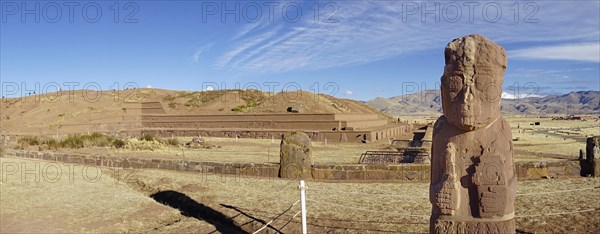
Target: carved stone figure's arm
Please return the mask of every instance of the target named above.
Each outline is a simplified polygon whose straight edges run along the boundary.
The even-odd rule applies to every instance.
[[[438,208],[440,213],[446,215],[453,215],[458,207],[459,202],[458,189],[459,183],[458,185],[456,166],[456,148],[453,143],[448,143],[442,157],[437,159],[443,160],[437,164],[441,168],[436,168],[437,172],[441,171],[441,179],[437,183],[431,184],[431,189],[433,192],[430,197],[432,204]]]
[[[439,127],[440,117],[434,125],[434,130],[433,134],[431,150],[430,186],[429,200],[434,207],[434,209],[437,208],[436,203],[436,199],[437,195],[436,195],[439,191],[441,187],[440,182],[443,181],[443,170],[442,166],[445,164],[443,155],[442,155],[438,146],[442,144],[440,140],[439,134],[441,129]]]

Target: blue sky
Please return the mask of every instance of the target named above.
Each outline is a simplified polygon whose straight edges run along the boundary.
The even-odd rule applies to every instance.
[[[489,1],[485,2],[413,1],[190,1],[136,1],[126,2],[106,1],[84,2],[30,1],[3,1],[0,10],[0,74],[3,96],[21,95],[6,87],[16,83],[20,85],[19,90],[55,91],[47,85],[53,83],[62,85],[66,82],[79,82],[77,88],[96,87],[106,90],[131,84],[139,86],[183,90],[201,90],[211,86],[215,88],[257,88],[276,91],[300,89],[360,100],[399,95],[420,89],[437,89],[444,65],[443,52],[447,43],[457,37],[476,33],[483,34],[507,49],[509,63],[503,91],[511,95],[548,95],[580,90],[600,90],[600,1]]]

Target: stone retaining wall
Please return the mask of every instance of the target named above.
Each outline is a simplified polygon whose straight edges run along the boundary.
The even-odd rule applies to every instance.
[[[430,174],[430,165],[407,164],[402,165],[317,165],[313,166],[312,171],[313,178],[316,180],[339,180],[362,181],[408,181],[429,182]]]
[[[160,159],[125,157],[111,157],[88,155],[79,155],[59,153],[28,151],[7,151],[6,156],[35,159],[68,163],[119,168],[150,169],[160,169],[204,173],[256,177],[278,178],[279,163],[240,163],[218,162],[205,162],[175,159]],[[314,165],[312,169],[313,180],[326,181],[399,181],[429,182],[430,174],[430,166],[417,164],[385,165],[335,165]],[[557,161],[555,162],[520,162],[515,164],[518,180],[532,180],[546,178],[580,177],[581,167],[579,161]]]
[[[298,129],[321,130],[338,130],[348,128],[357,129],[376,128],[383,127],[388,124],[388,120],[382,119],[376,114],[311,114],[281,114],[274,113],[270,114],[242,114],[220,115],[141,115],[142,125],[145,128],[231,128],[254,129]]]
[[[220,137],[234,137],[260,139],[280,139],[282,135],[294,130],[280,130],[258,129],[213,129],[207,128],[191,129],[169,128],[140,128],[141,134],[151,134],[160,137],[183,136],[197,136]],[[374,141],[393,138],[395,136],[408,132],[412,132],[416,126],[410,125],[390,125],[378,129],[359,131],[350,130],[344,131],[303,131],[311,137],[311,141],[317,141],[322,142],[326,140],[330,143],[360,143],[366,141]]]

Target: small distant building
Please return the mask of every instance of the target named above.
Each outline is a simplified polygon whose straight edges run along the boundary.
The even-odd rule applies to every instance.
[[[600,116],[590,115],[568,115],[570,116],[562,117],[556,117],[552,119],[554,120],[570,120],[589,121],[600,121]]]
[[[589,121],[595,121],[600,120],[600,116],[584,115],[577,115],[579,116],[574,116],[571,118],[572,120]]]

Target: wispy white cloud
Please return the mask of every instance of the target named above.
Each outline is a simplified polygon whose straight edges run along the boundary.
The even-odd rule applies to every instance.
[[[540,57],[536,53],[548,55],[554,53],[553,59],[570,59],[579,58],[579,61],[598,61],[598,48],[592,46],[600,36],[598,7],[600,3],[595,1],[579,2],[575,5],[565,2],[535,2],[537,9],[530,8],[520,5],[519,9],[535,10],[535,12],[521,12],[517,16],[512,10],[513,2],[499,2],[504,13],[498,23],[490,23],[481,17],[483,2],[475,9],[475,21],[469,22],[468,7],[463,5],[461,20],[455,23],[448,22],[446,15],[442,13],[440,22],[435,22],[434,15],[423,18],[420,13],[403,17],[403,1],[337,1],[338,9],[333,16],[339,23],[323,23],[305,15],[304,19],[296,23],[289,23],[281,20],[271,23],[263,23],[245,26],[228,42],[227,49],[214,63],[215,67],[221,69],[232,69],[257,73],[283,72],[294,70],[312,70],[366,63],[393,58],[398,56],[409,55],[432,49],[442,49],[450,39],[470,34],[480,33],[501,44],[524,42],[544,42],[564,45],[568,42],[579,47],[564,48],[569,55],[560,55],[556,47],[542,53],[538,47],[513,51],[508,55],[523,58]],[[536,23],[523,23],[525,16],[537,19]],[[586,49],[596,52],[596,58],[588,52],[582,51]],[[322,12],[323,17],[330,12]],[[515,16],[521,17],[515,22]],[[575,48],[578,52],[569,51]]]
[[[243,41],[243,43],[238,43],[238,45],[225,54],[218,58],[217,62],[215,64],[216,66],[221,68],[229,66],[237,57],[242,56],[248,51],[252,48],[268,40],[276,35],[275,31],[267,32]]]
[[[198,63],[201,57],[201,55],[209,50],[211,50],[210,49],[214,43],[210,43],[202,47],[197,50],[196,51],[193,55],[193,59],[194,63]]]
[[[512,78],[531,78],[535,79],[538,78],[542,78],[545,80],[563,80],[571,78],[571,76],[576,75],[577,72],[593,71],[598,70],[590,67],[583,68],[561,69],[524,69],[508,70],[505,77]]]
[[[600,62],[600,43],[581,43],[579,44],[563,44],[559,45],[535,47],[511,51],[507,52],[509,56],[513,58],[544,60],[568,60],[590,62]]]
[[[354,94],[353,91],[347,90],[344,92],[345,97],[346,96],[352,96]]]
[[[199,60],[200,56],[201,55],[203,51],[201,50],[199,50],[195,52],[193,56],[193,59],[196,64]]]
[[[533,97],[545,97],[542,95],[526,93],[512,94],[506,92],[502,92],[501,97],[503,99],[519,99]]]

